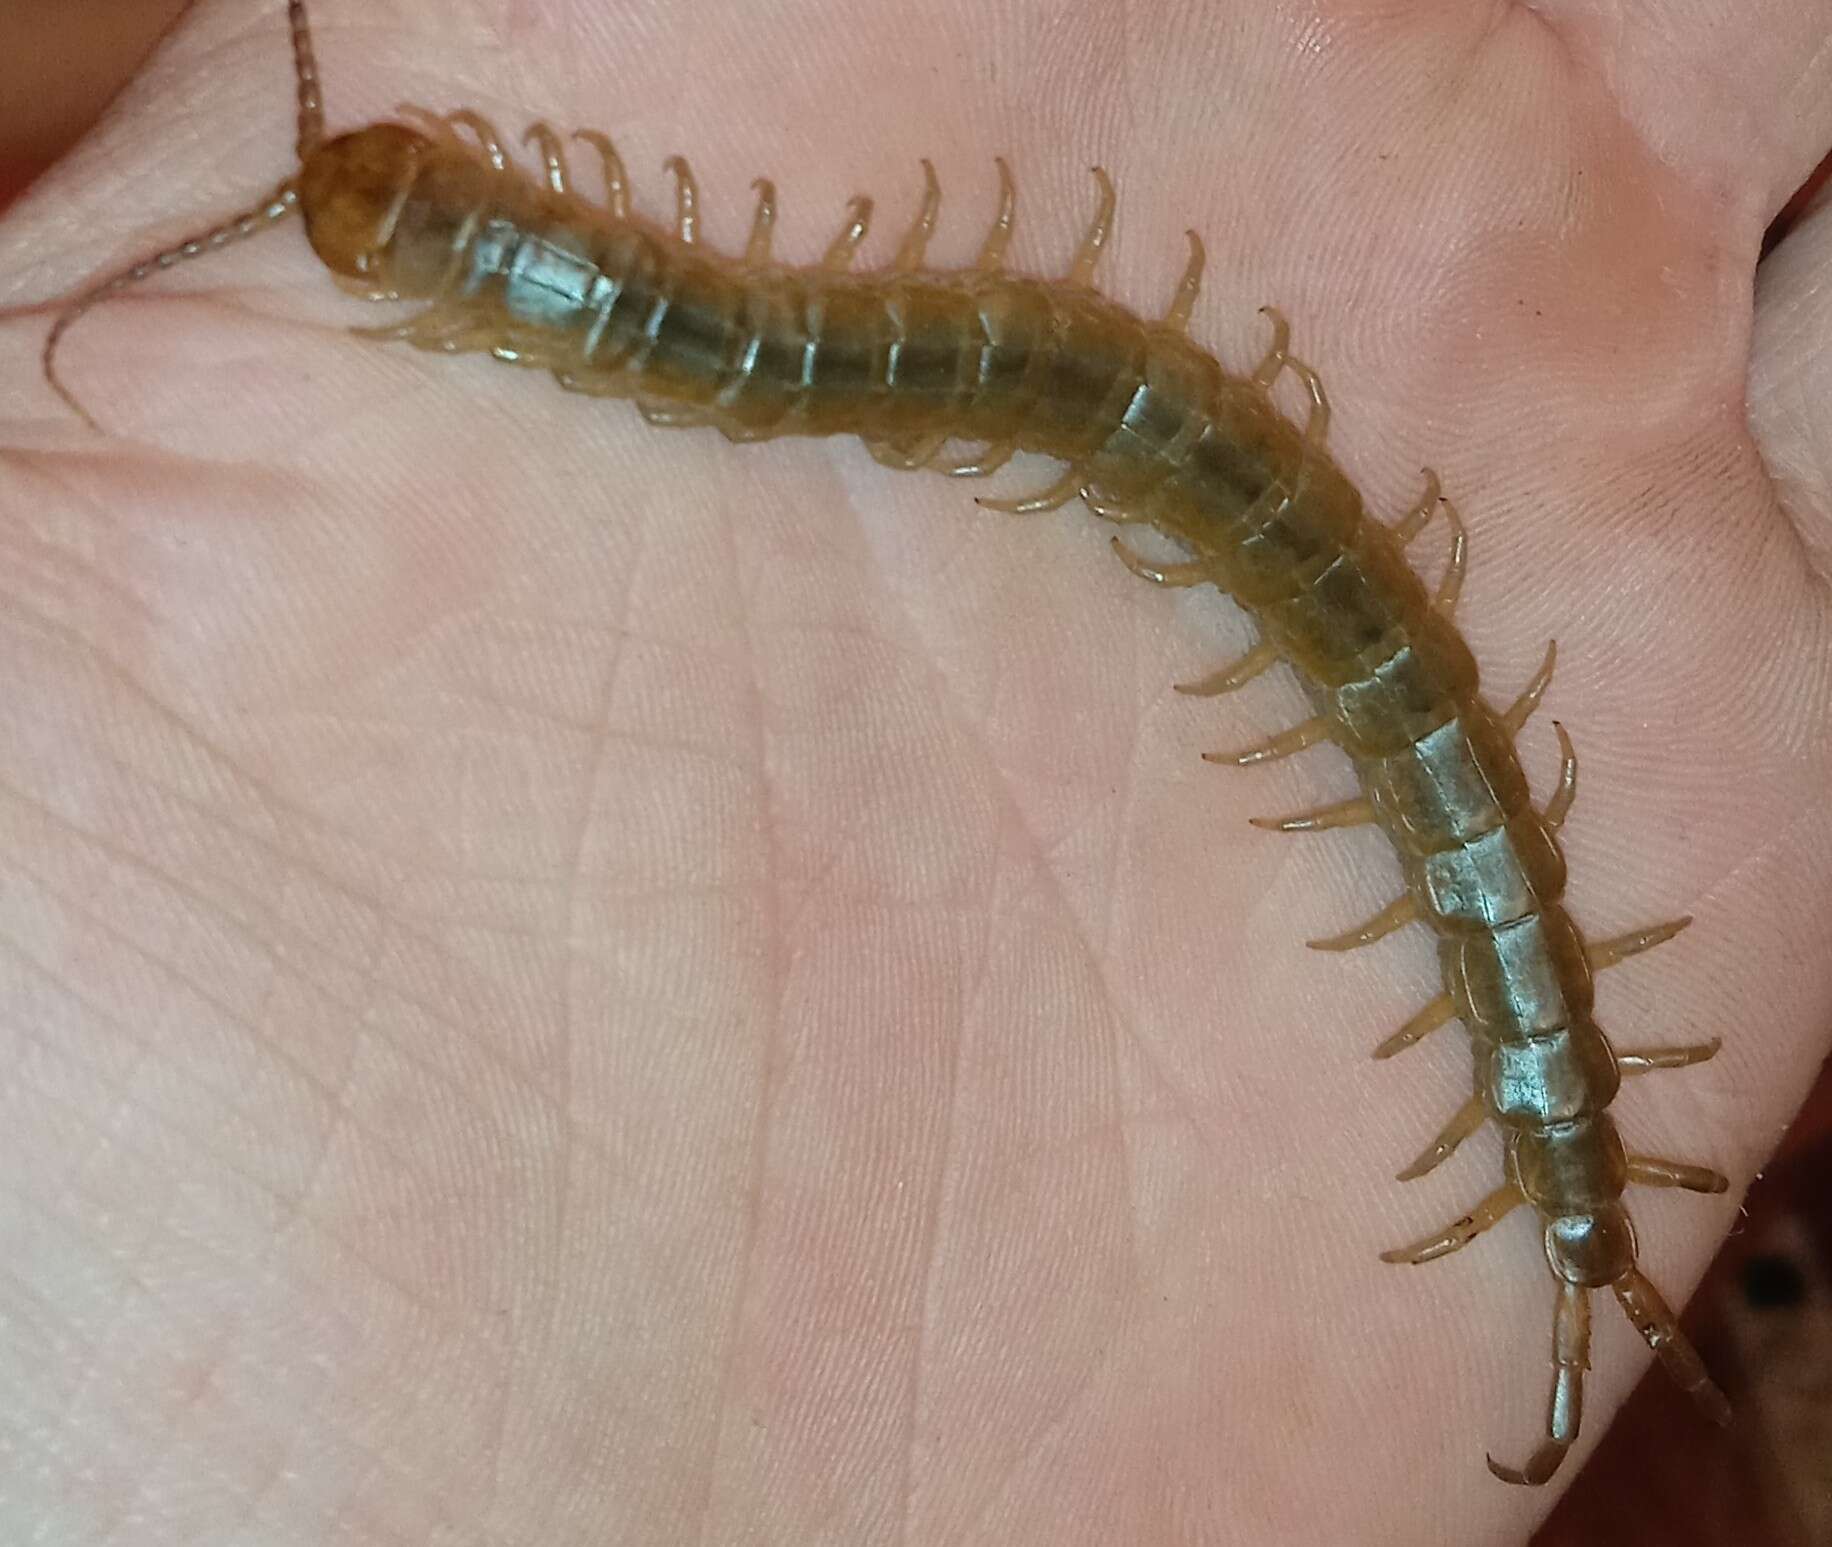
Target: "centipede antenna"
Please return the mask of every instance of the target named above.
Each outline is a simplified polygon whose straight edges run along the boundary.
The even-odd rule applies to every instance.
[[[244,239],[287,217],[298,205],[298,188],[291,176],[278,185],[262,203],[240,213],[212,229],[190,237],[100,281],[67,305],[60,313],[48,333],[42,353],[42,367],[47,383],[90,429],[100,433],[102,428],[60,380],[54,360],[61,340],[72,324],[96,304],[156,273]]]
[[[297,157],[302,164],[324,139],[324,119],[318,72],[303,0],[288,0],[288,12],[291,30],[297,89],[298,112]]]

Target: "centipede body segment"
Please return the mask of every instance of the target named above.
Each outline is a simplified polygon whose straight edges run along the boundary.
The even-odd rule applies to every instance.
[[[1249,766],[1330,742],[1352,760],[1360,792],[1348,801],[1255,824],[1289,834],[1374,824],[1392,843],[1405,878],[1402,894],[1363,924],[1310,944],[1331,952],[1359,947],[1416,922],[1435,936],[1443,991],[1375,1049],[1388,1058],[1455,1019],[1470,1033],[1472,1094],[1401,1177],[1424,1176],[1491,1120],[1505,1135],[1503,1184],[1453,1223],[1383,1257],[1419,1265],[1461,1249],[1519,1207],[1537,1212],[1554,1287],[1547,1434],[1523,1466],[1489,1465],[1505,1481],[1538,1485],[1551,1477],[1579,1433],[1593,1291],[1607,1288],[1674,1378],[1718,1421],[1728,1409],[1661,1296],[1641,1272],[1625,1192],[1629,1184],[1722,1192],[1719,1173],[1628,1151],[1608,1110],[1623,1077],[1702,1062],[1718,1044],[1616,1050],[1593,1018],[1593,974],[1675,935],[1687,920],[1587,943],[1563,906],[1566,870],[1557,835],[1576,795],[1577,754],[1561,725],[1561,777],[1547,805],[1536,806],[1512,742],[1550,684],[1554,653],[1509,708],[1497,712],[1479,695],[1477,665],[1452,620],[1466,564],[1465,531],[1433,475],[1396,525],[1376,523],[1326,449],[1330,399],[1274,312],[1268,352],[1248,375],[1232,375],[1187,336],[1205,265],[1197,236],[1163,317],[1146,321],[1096,293],[1092,279],[1114,217],[1114,187],[1098,169],[1096,212],[1060,279],[1014,277],[1002,265],[1014,224],[1015,184],[1001,160],[999,207],[973,267],[942,273],[923,266],[942,200],[934,169],[889,269],[861,275],[850,267],[874,215],[870,199],[856,199],[820,264],[797,268],[772,260],[776,188],[760,179],[750,237],[736,260],[701,244],[697,184],[685,160],[673,157],[677,219],[665,230],[630,212],[626,169],[604,135],[579,131],[603,179],[601,204],[576,192],[562,136],[539,122],[525,132],[541,174],[520,171],[494,128],[475,114],[403,109],[402,117],[326,140],[303,4],[289,0],[298,85],[299,169],[255,208],[92,289],[61,317],[46,343],[46,373],[69,322],[122,284],[301,212],[314,252],[342,281],[374,297],[423,300],[422,311],[377,335],[438,351],[477,351],[551,373],[567,391],[632,399],[653,425],[715,428],[735,442],[796,435],[857,435],[886,466],[983,477],[1023,450],[1059,459],[1061,476],[1029,496],[981,499],[989,510],[1032,514],[1081,500],[1105,520],[1151,526],[1185,550],[1179,563],[1149,563],[1116,536],[1119,558],[1158,586],[1220,588],[1252,616],[1262,637],[1250,652],[1179,690],[1219,696],[1282,661],[1296,670],[1315,712],[1298,726],[1211,760]],[[1408,565],[1404,549],[1441,515],[1451,558],[1431,590]],[[1271,389],[1289,373],[1309,400],[1303,425],[1277,411]]]

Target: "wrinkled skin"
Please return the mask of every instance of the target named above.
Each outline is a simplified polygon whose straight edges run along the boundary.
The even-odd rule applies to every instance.
[[[1553,1293],[1527,1216],[1430,1268],[1384,1267],[1375,1252],[1441,1224],[1498,1183],[1492,1132],[1410,1188],[1391,1181],[1468,1089],[1458,1028],[1387,1065],[1366,1055],[1435,985],[1421,932],[1338,959],[1302,947],[1387,900],[1397,867],[1374,834],[1281,839],[1244,822],[1348,793],[1331,751],[1249,774],[1199,763],[1302,712],[1283,674],[1216,704],[1171,694],[1247,638],[1214,593],[1153,594],[1111,561],[1093,518],[992,516],[959,483],[886,473],[850,442],[734,448],[500,367],[354,341],[345,325],[378,321],[315,270],[296,224],[97,311],[70,334],[63,370],[109,434],[85,433],[39,380],[43,315],[0,325],[1,929],[5,1536],[77,1543],[1396,1543],[1521,1540],[1552,1498],[1491,1480],[1481,1453],[1520,1460],[1541,1425]],[[1620,1046],[1726,1036],[1715,1063],[1630,1083],[1618,1107],[1631,1147],[1727,1169],[1730,1198],[1633,1193],[1648,1269],[1682,1299],[1819,1064],[1832,1014],[1826,350],[1832,223],[1801,228],[1750,299],[1759,233],[1832,137],[1828,6],[1364,4],[922,4],[868,24],[840,0],[729,7],[320,0],[315,12],[332,126],[383,115],[397,98],[614,130],[650,211],[672,207],[663,154],[692,156],[711,241],[741,242],[753,174],[779,178],[785,255],[813,258],[857,189],[879,195],[882,262],[934,157],[946,191],[938,262],[968,257],[992,208],[992,153],[1011,156],[1021,192],[1014,266],[1059,271],[1090,205],[1089,163],[1113,168],[1122,205],[1103,285],[1146,310],[1165,304],[1193,224],[1212,252],[1195,333],[1244,368],[1276,301],[1336,398],[1332,447],[1382,512],[1403,510],[1431,462],[1470,522],[1472,571],[1459,616],[1501,702],[1557,636],[1561,666],[1522,755],[1549,791],[1560,719],[1583,759],[1569,842],[1572,911],[1593,937],[1692,911],[1691,932],[1602,980],[1598,1012]],[[291,103],[280,5],[204,0],[96,135],[0,224],[0,305],[37,302],[258,197],[290,164]],[[1604,1298],[1585,1448],[1646,1360]]]

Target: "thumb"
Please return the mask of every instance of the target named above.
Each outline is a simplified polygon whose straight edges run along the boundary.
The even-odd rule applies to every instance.
[[[1821,580],[1832,579],[1832,202],[1825,202],[1797,226],[1763,262],[1757,271],[1755,320],[1747,394],[1750,428],[1773,479],[1783,510],[1801,536],[1809,564]]]

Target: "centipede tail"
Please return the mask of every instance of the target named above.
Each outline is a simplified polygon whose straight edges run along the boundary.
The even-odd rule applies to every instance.
[[[1665,1303],[1641,1272],[1624,1192],[1631,1182],[1714,1192],[1725,1179],[1701,1167],[1627,1154],[1609,1110],[1623,1076],[1704,1062],[1717,1043],[1617,1053],[1594,1018],[1594,974],[1673,937],[1684,919],[1588,945],[1563,905],[1567,871],[1557,837],[1576,796],[1577,756],[1562,725],[1559,786],[1543,811],[1536,807],[1512,740],[1548,693],[1556,650],[1504,711],[1484,701],[1472,654],[1451,620],[1466,571],[1467,533],[1434,474],[1391,528],[1373,519],[1326,447],[1333,406],[1319,373],[1294,354],[1290,322],[1268,307],[1269,347],[1247,375],[1233,375],[1187,337],[1206,263],[1197,235],[1161,319],[1143,320],[1092,288],[1118,202],[1111,177],[1096,167],[1094,211],[1057,280],[1007,274],[1016,184],[999,159],[997,210],[972,267],[941,273],[925,266],[942,194],[931,164],[889,268],[868,274],[853,267],[873,221],[873,199],[855,196],[819,264],[794,268],[773,258],[776,187],[762,178],[743,255],[723,257],[702,240],[699,187],[684,158],[673,157],[674,221],[665,227],[631,213],[625,165],[602,133],[578,131],[602,162],[602,203],[579,194],[552,128],[529,125],[539,176],[517,167],[495,128],[475,113],[417,110],[327,139],[303,4],[289,0],[298,89],[298,169],[260,205],[93,288],[57,321],[46,344],[45,373],[60,393],[52,357],[70,322],[98,300],[170,264],[249,235],[299,210],[314,252],[339,280],[371,296],[423,302],[417,316],[374,336],[438,351],[478,351],[550,374],[568,391],[632,400],[651,425],[712,428],[741,443],[791,435],[856,435],[885,466],[983,477],[1021,450],[1055,457],[1063,471],[1042,489],[979,501],[987,509],[1029,516],[1082,500],[1100,517],[1151,526],[1183,550],[1177,562],[1153,563],[1117,540],[1114,551],[1133,573],[1158,586],[1220,588],[1252,616],[1260,639],[1242,658],[1178,689],[1200,697],[1228,693],[1281,661],[1294,668],[1314,707],[1303,723],[1209,760],[1248,767],[1329,743],[1351,759],[1360,789],[1352,800],[1257,824],[1291,835],[1373,823],[1391,841],[1404,877],[1402,893],[1361,925],[1310,943],[1328,952],[1360,947],[1418,923],[1435,936],[1443,990],[1374,1050],[1385,1059],[1460,1019],[1475,1054],[1472,1094],[1401,1177],[1425,1175],[1489,1120],[1506,1138],[1504,1182],[1459,1220],[1384,1258],[1417,1265],[1457,1252],[1521,1206],[1536,1211],[1555,1288],[1551,1394],[1545,1439],[1523,1466],[1489,1465],[1508,1483],[1544,1484],[1579,1437],[1593,1290],[1608,1288],[1663,1364],[1715,1419],[1728,1410]],[[1429,590],[1407,561],[1405,548],[1441,517],[1450,550],[1440,581]],[[1272,389],[1289,375],[1308,402],[1301,425],[1275,407]]]

